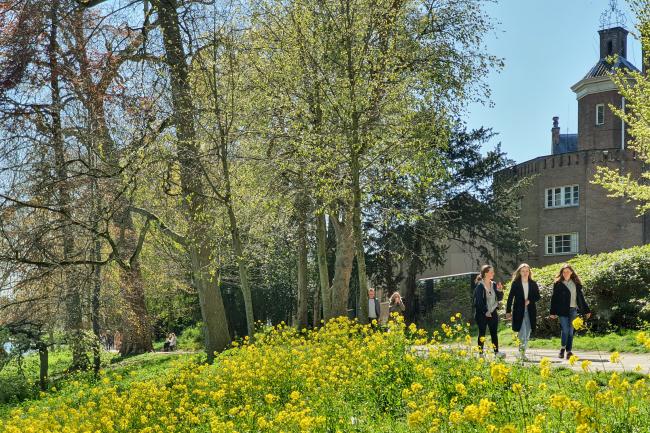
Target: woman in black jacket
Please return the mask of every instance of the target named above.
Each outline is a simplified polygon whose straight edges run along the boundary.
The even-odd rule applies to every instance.
[[[503,293],[502,284],[493,282],[494,274],[494,270],[492,266],[488,265],[484,265],[481,269],[480,275],[476,279],[476,285],[474,295],[475,317],[478,327],[479,332],[478,337],[478,345],[482,356],[485,338],[486,330],[489,327],[491,339],[494,349],[495,356],[504,357],[498,350],[498,319],[497,310],[499,303],[503,298]]]
[[[583,292],[583,287],[580,279],[570,265],[563,264],[555,280],[551,302],[550,312],[550,316],[553,320],[559,316],[561,328],[561,349],[559,355],[560,358],[564,358],[566,351],[566,360],[572,356],[572,347],[574,331],[573,321],[579,314],[583,314],[587,320],[592,315],[586,301]]]
[[[540,294],[538,285],[532,278],[532,273],[528,264],[522,263],[513,274],[511,286],[506,306],[506,317],[508,320],[512,319],[512,330],[518,332],[519,348],[521,355],[521,359],[525,360],[525,354],[531,334],[534,330],[536,326],[536,303],[540,298]]]

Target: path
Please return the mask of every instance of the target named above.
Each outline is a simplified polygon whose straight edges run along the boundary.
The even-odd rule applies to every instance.
[[[620,353],[620,360],[615,363],[610,362],[610,357],[611,353],[607,352],[585,351],[577,351],[573,354],[579,357],[578,361],[572,366],[567,359],[558,359],[559,350],[549,349],[528,349],[526,353],[527,360],[523,365],[539,365],[540,360],[545,357],[549,358],[553,367],[562,367],[578,371],[582,371],[581,361],[586,360],[592,361],[588,371],[594,372],[601,371],[610,372],[617,371],[636,372],[637,366],[641,367],[639,372],[645,374],[650,374],[650,354],[634,353]],[[511,363],[516,363],[520,362],[518,348],[510,347],[501,348],[501,351],[506,354],[505,361]],[[424,354],[428,351],[425,346],[416,346],[416,351],[420,354]],[[491,353],[487,359],[492,359]]]
[[[650,374],[650,354],[632,353],[620,353],[620,360],[615,363],[610,362],[610,357],[611,353],[607,352],[585,351],[577,351],[573,353],[580,359],[572,366],[566,358],[562,360],[558,358],[558,350],[550,349],[528,349],[526,353],[528,360],[524,365],[538,364],[543,357],[549,358],[553,366],[569,368],[578,371],[582,371],[581,362],[585,360],[591,361],[590,371],[594,372],[599,371],[622,371],[633,372],[639,365],[641,368],[641,373]],[[501,350],[506,354],[506,362],[517,362],[519,354],[517,349],[512,347],[506,347]]]

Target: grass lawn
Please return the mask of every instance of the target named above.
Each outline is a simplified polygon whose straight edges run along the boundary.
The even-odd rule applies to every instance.
[[[643,345],[638,343],[635,338],[638,331],[625,330],[606,334],[587,334],[580,332],[574,336],[574,341],[573,346],[574,350],[610,352],[617,351],[621,352],[642,353],[650,353],[650,351]],[[548,349],[559,349],[561,347],[559,334],[557,337],[549,338],[533,338],[529,343],[529,348]],[[500,325],[499,336],[499,342],[501,346],[514,347],[513,334],[512,330],[508,327]],[[475,330],[473,338],[476,338],[477,334]],[[489,332],[487,338],[489,342]]]

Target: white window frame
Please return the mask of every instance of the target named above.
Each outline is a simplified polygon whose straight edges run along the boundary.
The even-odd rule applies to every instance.
[[[579,184],[574,184],[570,185],[566,185],[545,189],[544,198],[544,205],[545,209],[550,209],[570,207],[578,207],[580,204],[580,191]],[[567,201],[567,196],[569,200]]]
[[[605,104],[597,104],[596,107],[596,116],[595,123],[597,126],[604,125],[605,121]],[[601,117],[599,120],[599,109],[601,112]]]
[[[578,232],[572,232],[568,233],[561,233],[549,234],[545,235],[544,240],[544,256],[574,255],[578,253],[579,247],[579,236]],[[557,246],[558,242],[558,237],[563,237],[565,236],[569,236],[569,251],[565,251],[562,247],[562,251],[558,251]],[[566,242],[562,238],[559,242]]]

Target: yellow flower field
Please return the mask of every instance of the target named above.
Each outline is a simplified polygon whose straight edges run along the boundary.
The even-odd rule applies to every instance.
[[[25,404],[0,421],[0,431],[11,433],[80,432],[371,432],[495,432],[502,433],[581,432],[650,432],[650,388],[647,378],[635,373],[604,375],[552,370],[547,359],[539,367],[525,368],[471,355],[472,348],[466,345],[468,328],[457,315],[451,325],[444,326],[441,335],[461,343],[453,350],[443,347],[438,334],[431,340],[425,340],[424,331],[395,322],[386,333],[341,318],[332,321],[319,330],[299,332],[286,326],[266,329],[257,335],[254,343],[245,342],[218,356],[211,366],[187,359],[178,362],[158,378],[142,381],[129,381],[115,373],[107,373],[100,381],[70,383],[63,390],[44,395],[40,400]],[[413,353],[412,346],[428,344],[428,350]]]

